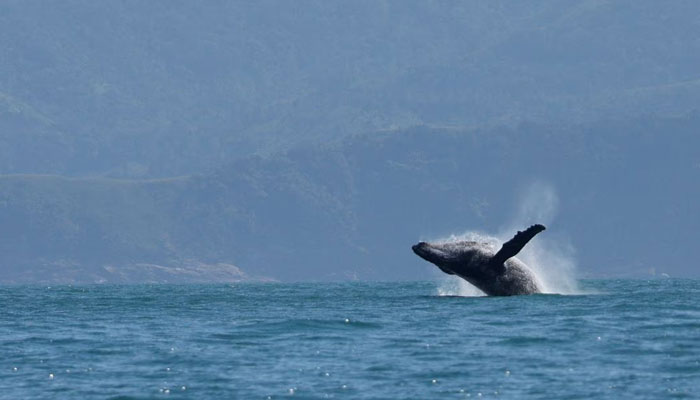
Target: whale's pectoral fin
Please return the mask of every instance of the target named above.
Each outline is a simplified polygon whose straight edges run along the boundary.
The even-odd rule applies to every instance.
[[[502,248],[493,256],[493,260],[497,265],[501,265],[508,259],[518,254],[527,243],[536,235],[545,229],[544,225],[539,224],[531,226],[524,231],[520,231],[509,241],[503,244]]]

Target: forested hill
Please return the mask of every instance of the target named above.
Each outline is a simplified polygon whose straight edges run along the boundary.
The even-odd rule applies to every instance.
[[[165,179],[131,180],[104,178],[71,178],[42,175],[6,175],[0,178],[1,282],[74,282],[194,281],[268,279],[292,280],[413,279],[428,277],[433,269],[413,255],[409,247],[418,240],[443,237],[473,229],[494,233],[540,221],[549,227],[539,240],[574,248],[580,273],[586,276],[650,276],[656,273],[697,277],[698,271],[687,264],[695,255],[700,197],[700,113],[673,118],[641,118],[568,125],[524,123],[514,127],[473,130],[421,126],[352,136],[332,145],[299,146],[285,152],[237,159],[212,172]]]
[[[613,119],[663,118],[686,115],[700,105],[700,47],[697,1],[517,1],[426,2],[420,1],[206,1],[66,1],[4,0],[0,4],[0,174],[50,174],[67,176],[145,179],[208,173],[231,161],[255,154],[268,155],[295,148],[388,129],[402,131],[411,126],[451,126],[481,130],[502,126],[517,127],[523,120],[543,124],[581,124]]]

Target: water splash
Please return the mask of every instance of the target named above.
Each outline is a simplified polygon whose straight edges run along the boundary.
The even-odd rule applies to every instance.
[[[471,297],[479,297],[486,296],[483,292],[463,279],[461,278],[450,275],[446,275],[442,280],[437,288],[439,296],[448,296]]]
[[[552,185],[542,182],[534,182],[527,187],[520,193],[518,205],[518,211],[513,219],[512,223],[519,226],[524,224],[533,223],[530,221],[535,221],[546,226],[551,224],[554,220],[558,212],[559,199],[555,189]]]
[[[545,231],[530,242],[525,247],[516,257],[522,261],[534,272],[543,293],[572,294],[581,294],[575,277],[576,267],[574,247],[564,238],[557,236],[547,235]],[[551,226],[557,214],[559,200],[555,190],[552,186],[541,182],[536,182],[529,186],[520,197],[518,211],[514,218],[495,235],[490,235],[480,232],[472,231],[442,239],[437,242],[447,242],[469,240],[477,241],[486,243],[496,252],[504,242],[511,239],[518,230],[522,230],[535,223],[541,223],[547,226]],[[449,276],[441,282],[438,288],[438,294],[442,296],[447,295],[464,296],[468,297],[484,295],[481,291],[459,277]]]
[[[576,271],[575,250],[567,238],[550,234],[546,231],[530,241],[517,256],[522,261],[534,272],[544,293],[575,294],[580,293],[575,276]],[[559,201],[556,191],[552,185],[542,182],[536,182],[525,188],[520,197],[518,212],[511,223],[504,227],[497,236],[503,242],[511,239],[516,232],[536,223],[541,223],[548,227],[552,226],[558,211]]]

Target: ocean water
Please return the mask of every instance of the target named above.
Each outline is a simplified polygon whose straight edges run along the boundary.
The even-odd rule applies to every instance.
[[[419,399],[512,398],[516,399],[649,398],[700,398],[700,280],[600,280],[580,282],[585,294],[502,297],[447,297],[438,282],[386,283],[87,286],[0,287],[0,399],[54,398],[188,398],[277,399],[282,398]]]

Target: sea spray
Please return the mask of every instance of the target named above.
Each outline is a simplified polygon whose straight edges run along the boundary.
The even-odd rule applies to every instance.
[[[552,185],[539,181],[531,184],[524,189],[518,197],[519,199],[517,206],[517,213],[512,219],[511,224],[519,226],[534,223],[539,223],[547,226],[552,224],[558,212],[559,203],[559,199],[555,189]]]
[[[439,296],[448,296],[471,297],[477,297],[486,296],[483,292],[463,279],[452,275],[447,275],[441,280],[437,289]]]
[[[544,293],[574,294],[579,292],[575,276],[576,266],[574,255],[574,248],[567,239],[554,235],[546,235],[546,231],[525,246],[516,257],[525,263],[535,274]],[[519,197],[518,211],[512,222],[502,229],[497,236],[502,242],[510,240],[516,232],[534,223],[541,223],[548,227],[555,226],[554,222],[559,206],[559,198],[553,186],[547,183],[539,181],[531,184],[524,189]]]
[[[569,245],[565,243],[559,243],[554,240],[541,239],[539,243],[529,243],[516,257],[522,261],[530,268],[537,278],[543,293],[574,294],[580,293],[575,277],[576,264],[573,255],[573,248]]]

